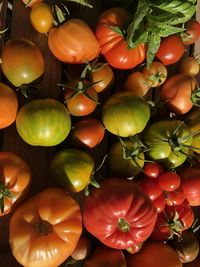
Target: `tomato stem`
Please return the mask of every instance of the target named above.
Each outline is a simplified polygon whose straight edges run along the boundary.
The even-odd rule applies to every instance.
[[[130,225],[126,220],[126,219],[122,217],[118,219],[118,225],[119,229],[123,232],[129,232],[130,230]]]
[[[13,198],[13,196],[9,190],[5,185],[1,184],[0,185],[0,205],[1,213],[5,212],[4,211],[4,200],[5,196],[7,198]]]

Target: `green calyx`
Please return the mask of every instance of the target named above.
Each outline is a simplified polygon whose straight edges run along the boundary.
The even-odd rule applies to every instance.
[[[9,190],[5,185],[1,184],[0,185],[0,205],[1,213],[5,212],[4,211],[4,200],[5,196],[7,198],[11,198],[9,199],[13,198],[13,196]]]

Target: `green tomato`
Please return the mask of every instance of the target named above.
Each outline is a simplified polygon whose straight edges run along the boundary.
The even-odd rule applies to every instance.
[[[60,102],[54,99],[49,98],[47,99],[40,99],[31,101],[24,105],[19,111],[17,115],[16,122],[16,127],[19,134],[24,141],[31,145],[36,146],[54,146],[60,143],[65,140],[69,133],[71,128],[71,118],[66,107]]]

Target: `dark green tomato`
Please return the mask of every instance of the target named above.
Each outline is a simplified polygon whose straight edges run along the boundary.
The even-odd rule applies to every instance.
[[[72,192],[79,192],[86,188],[89,183],[90,183],[92,176],[94,168],[94,162],[91,156],[87,153],[83,151],[76,149],[66,149],[58,152],[54,157],[50,165],[52,176],[56,184],[65,188],[69,191]]]
[[[1,66],[3,72],[6,77],[14,86],[19,87],[25,84],[29,84],[38,78],[43,74],[45,67],[44,59],[38,47],[33,43],[25,39],[20,38],[18,39],[13,39],[8,41],[3,48],[1,56],[2,63]]]
[[[114,144],[110,149],[108,156],[108,160],[109,168],[111,172],[112,175],[114,175],[122,177],[131,177],[137,175],[142,169],[144,165],[144,153],[135,147],[134,143],[132,141],[128,140],[124,140],[125,147],[123,147],[121,143],[119,141]]]
[[[54,99],[49,98],[47,99],[40,99],[31,101],[24,105],[19,111],[17,115],[16,122],[16,127],[19,134],[24,141],[31,145],[36,146],[54,146],[60,143],[65,140],[69,133],[71,128],[71,118],[66,107],[60,102]]]
[[[102,120],[104,125],[107,130],[113,134],[123,137],[127,137],[136,135],[138,133],[142,132],[146,125],[150,117],[150,109],[149,105],[146,100],[142,97],[134,95],[130,92],[119,92],[110,96],[103,106],[102,115]]]
[[[144,140],[145,144],[149,147],[149,151],[147,153],[149,157],[155,161],[158,161],[164,164],[168,168],[174,168],[180,166],[186,160],[192,140],[193,139],[189,128],[186,124],[181,121],[177,120],[165,120],[163,121],[155,122],[145,131],[144,136]]]

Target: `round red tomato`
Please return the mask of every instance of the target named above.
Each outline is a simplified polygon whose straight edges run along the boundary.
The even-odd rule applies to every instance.
[[[170,35],[162,40],[159,48],[156,54],[156,57],[165,65],[169,65],[178,62],[183,55],[185,50],[185,47],[180,36],[178,35]]]
[[[185,198],[185,197],[182,187],[180,187],[175,190],[170,192],[165,192],[166,198],[166,204],[170,206],[174,206],[175,204],[175,206],[180,205],[184,202]]]
[[[145,176],[149,178],[156,179],[160,176],[159,175],[163,173],[164,171],[163,167],[162,166],[162,165],[156,162],[149,162],[145,163],[143,170]]]
[[[123,33],[124,27],[130,20],[131,16],[127,11],[123,9],[118,7],[114,7],[106,10],[100,16],[96,28],[95,32],[101,48],[101,52],[104,57],[109,64],[113,67],[119,69],[130,69],[135,67],[144,61],[146,54],[145,44],[140,44],[134,48],[129,48],[125,37]],[[119,30],[115,30],[116,27]]]
[[[153,199],[153,203],[156,208],[158,213],[161,213],[164,209],[166,204],[166,200],[165,195],[163,192],[161,195],[154,200]]]
[[[180,185],[181,181],[179,175],[178,176],[175,172],[171,171],[167,171],[163,173],[159,176],[157,181],[159,185],[163,190],[168,191],[173,191],[177,189]]]
[[[141,189],[137,184],[129,180],[117,178],[105,178],[100,184],[100,189],[94,189],[90,195],[84,199],[83,216],[84,225],[89,232],[107,246],[118,249],[126,249],[146,240],[150,235],[153,229],[157,216],[157,212],[150,199]]]
[[[184,74],[189,75],[194,77],[195,76],[199,73],[199,69],[200,69],[198,61],[193,57],[189,56],[185,58],[180,62],[179,68],[179,72]]]
[[[200,36],[200,24],[197,20],[193,19],[190,19],[190,20],[186,22],[185,26],[186,30],[185,32],[181,34],[182,39],[184,44],[186,45],[190,45],[195,43]]]
[[[142,189],[149,197],[152,201],[158,198],[163,192],[163,190],[159,185],[156,180],[150,179],[149,178],[146,178],[142,179],[139,183],[139,184]]]

